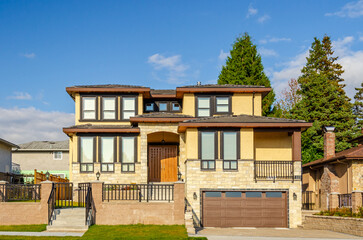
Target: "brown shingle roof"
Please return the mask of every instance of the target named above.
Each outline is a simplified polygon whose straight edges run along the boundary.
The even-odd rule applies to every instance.
[[[156,89],[152,89],[150,91],[152,96],[153,95],[174,95],[176,94],[176,90],[168,89],[162,90]]]
[[[307,167],[317,165],[322,164],[333,161],[343,159],[363,159],[363,145],[358,145],[360,146],[355,147],[336,153],[334,157],[327,159],[322,158],[305,164],[304,163],[303,167]]]
[[[137,133],[140,131],[138,127],[134,127],[130,125],[99,125],[86,124],[82,125],[77,125],[65,128],[63,128],[63,132],[67,134],[72,133],[122,133]]]
[[[226,84],[205,84],[203,85],[191,85],[179,87],[177,88],[268,88],[268,87],[256,85],[244,85]]]
[[[112,84],[102,84],[98,85],[79,85],[68,87],[69,88],[144,88],[148,89],[148,87],[133,85],[128,85]]]
[[[191,122],[200,123],[251,123],[305,123],[307,122],[302,120],[298,120],[279,118],[265,117],[261,116],[243,115],[222,115],[220,116],[206,117],[183,121],[186,123],[193,123]]]
[[[137,115],[134,117],[131,118],[194,118],[193,116],[189,115],[178,114],[174,113],[166,112],[154,112],[152,113],[146,113],[141,115]]]

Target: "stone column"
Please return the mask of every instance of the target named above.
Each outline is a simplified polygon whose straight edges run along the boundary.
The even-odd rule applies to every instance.
[[[335,209],[339,207],[339,201],[338,194],[340,193],[331,193],[329,196],[329,209]]]
[[[5,198],[5,193],[6,195],[5,185],[9,182],[5,181],[0,181],[0,202],[2,202]]]
[[[46,224],[48,224],[48,201],[52,190],[53,184],[53,182],[47,180],[40,183],[41,185],[41,200],[40,200],[42,216],[43,219],[41,220]]]
[[[98,221],[101,209],[102,209],[102,204],[103,200],[102,198],[103,186],[103,182],[101,181],[93,181],[92,183],[91,181],[92,195],[95,206],[96,212],[95,224],[98,224]]]
[[[174,224],[184,224],[184,220],[185,200],[185,186],[184,182],[181,182],[179,181],[174,183]]]
[[[358,208],[362,207],[362,203],[363,191],[353,191],[352,194],[352,209],[353,213],[357,213],[358,212]]]

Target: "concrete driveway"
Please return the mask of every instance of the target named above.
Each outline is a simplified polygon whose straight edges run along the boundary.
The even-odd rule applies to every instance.
[[[266,240],[264,239],[275,240],[279,239],[286,240],[300,240],[315,239],[319,240],[328,239],[363,239],[362,237],[340,233],[324,230],[312,230],[296,229],[274,228],[205,228],[194,235],[189,236],[203,236],[208,238],[208,240]]]

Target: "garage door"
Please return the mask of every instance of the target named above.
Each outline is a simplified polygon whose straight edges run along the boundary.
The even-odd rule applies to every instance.
[[[286,192],[265,191],[263,192],[251,191],[247,192],[237,191],[207,191],[203,193],[203,210],[202,214],[204,227],[287,227],[287,196]]]

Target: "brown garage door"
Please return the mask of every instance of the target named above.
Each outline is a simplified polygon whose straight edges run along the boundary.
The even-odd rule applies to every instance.
[[[203,192],[203,210],[202,214],[204,227],[287,227],[287,197],[286,192],[275,192],[271,191],[257,192],[241,192],[235,191],[231,192],[225,191],[221,192],[213,191]]]

